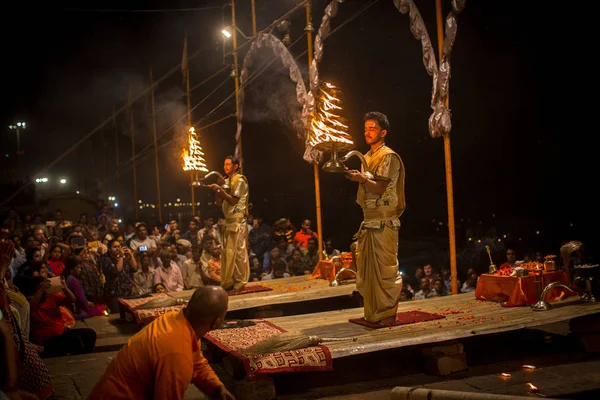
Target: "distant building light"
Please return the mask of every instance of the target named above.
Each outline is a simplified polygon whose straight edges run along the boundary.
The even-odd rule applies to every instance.
[[[480,243],[481,243],[481,239],[478,239],[477,242]]]
[[[501,242],[501,239],[500,238],[496,241]]]
[[[60,179],[60,184],[66,184],[67,182],[67,180],[63,178],[64,179]]]
[[[175,201],[180,202],[181,201],[180,198],[176,198],[178,199]]]
[[[575,225],[572,223],[570,223],[569,226],[572,227]]]
[[[540,231],[536,231],[536,234],[539,235],[540,233]]]
[[[77,189],[76,194],[80,194],[80,191],[78,190]]]
[[[504,233],[503,238],[507,238],[507,235],[505,234]]]
[[[138,207],[141,209],[143,209],[143,206],[141,205]]]
[[[119,206],[119,204],[118,203],[114,203],[114,206],[115,208]]]
[[[142,203],[142,200],[138,200],[138,203]]]
[[[122,220],[120,219],[117,221],[120,223],[122,223]]]
[[[172,203],[170,202],[169,201],[168,206],[172,206]]]
[[[469,236],[468,241],[472,241],[472,238],[470,237]]]

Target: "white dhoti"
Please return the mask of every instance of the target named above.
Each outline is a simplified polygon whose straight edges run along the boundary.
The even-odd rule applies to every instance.
[[[383,229],[373,229],[362,226],[358,236],[357,277],[357,288],[364,300],[364,317],[366,321],[375,323],[397,314],[398,302],[402,286],[402,278],[398,266],[398,229],[394,229],[389,223],[383,223]]]
[[[238,290],[244,287],[248,281],[250,273],[247,239],[248,235],[247,226],[245,219],[234,218],[228,219],[224,222],[222,235],[224,251],[222,255],[222,269],[221,273],[222,279],[221,285],[224,289],[228,290],[232,288]]]

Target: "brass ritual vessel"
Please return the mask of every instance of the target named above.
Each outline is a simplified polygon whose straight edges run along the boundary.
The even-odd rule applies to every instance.
[[[342,275],[344,272],[348,271],[352,272],[355,276],[357,275],[357,271],[353,270],[355,269],[343,267],[336,274],[334,280],[331,281],[329,285],[330,286],[332,287],[339,286],[341,283],[339,279]],[[339,257],[335,257],[331,260],[335,263],[341,263],[341,259]]]
[[[375,177],[369,171],[368,165],[365,158],[360,152],[356,150],[352,150],[339,159],[338,154],[338,150],[336,147],[336,143],[331,143],[331,156],[330,160],[325,163],[322,168],[325,172],[338,173],[342,173],[346,170],[346,166],[344,164],[347,160],[354,156],[359,158],[363,167],[364,173],[367,178],[372,179]]]
[[[549,271],[553,271],[557,270],[556,265],[556,260],[557,256],[553,255],[546,255],[548,256],[544,256],[545,260],[543,264],[544,266],[544,270]]]
[[[493,274],[497,272],[497,268],[495,264],[493,262],[489,245],[486,245],[485,247],[488,254],[488,256],[490,260],[489,270],[488,272],[489,274]]]

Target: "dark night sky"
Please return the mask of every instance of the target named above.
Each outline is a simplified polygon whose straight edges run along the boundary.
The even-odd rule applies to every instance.
[[[566,228],[570,222],[589,233],[599,218],[589,176],[595,171],[591,118],[595,110],[587,100],[593,80],[584,62],[594,48],[585,46],[590,27],[580,21],[586,10],[555,10],[544,1],[469,1],[459,18],[458,36],[453,50],[450,106],[453,113],[452,150],[456,217],[491,220],[491,214],[504,223],[521,218],[552,233],[554,239],[569,239],[573,233]],[[22,134],[23,171],[32,176],[107,117],[114,106],[120,107],[126,99],[129,85],[137,92],[147,86],[148,67],[152,66],[156,78],[180,62],[183,36],[188,33],[190,53],[201,50],[202,54],[191,62],[192,87],[223,66],[220,9],[190,12],[138,13],[69,11],[69,7],[151,9],[221,6],[223,1],[160,1],[146,2],[54,2],[50,8],[7,11],[2,28],[4,63],[2,127],[24,118],[31,128]],[[410,34],[408,17],[397,12],[391,0],[381,0],[326,41],[320,76],[337,84],[344,93],[345,110],[357,148],[364,150],[361,115],[370,110],[379,110],[389,115],[391,126],[388,144],[402,156],[407,169],[407,210],[403,220],[405,232],[417,232],[435,216],[445,219],[446,205],[443,140],[430,138],[427,128],[432,80],[423,68],[421,46]],[[248,88],[245,107],[244,154],[256,213],[275,218],[284,214],[297,219],[314,214],[314,191],[311,167],[302,160],[302,142],[296,139],[289,123],[294,107],[294,90],[278,61]],[[338,176],[321,174],[324,227],[332,232],[336,223],[350,235],[359,223],[360,211],[354,204],[355,187]],[[97,134],[47,173],[51,176],[65,175],[80,183],[102,179],[101,137]],[[171,145],[161,152],[163,202],[189,198],[186,176],[181,173],[178,157],[180,149]],[[235,122],[231,120],[206,130],[201,139],[209,160],[209,169],[220,169],[222,157],[234,151]],[[256,0],[259,29],[293,6],[295,0]],[[138,151],[152,142],[148,101],[140,100],[135,108]],[[139,164],[140,196],[146,203],[156,201],[153,156]],[[183,95],[181,74],[176,73],[163,83],[157,93],[158,108]],[[233,82],[228,82],[193,112],[193,121],[198,121],[233,91]],[[434,0],[416,1],[436,48]],[[159,135],[186,105],[182,99],[158,116]],[[366,1],[347,1],[331,24],[333,28],[354,14]],[[193,106],[228,77],[226,72],[192,93]],[[124,117],[119,119],[122,166],[128,160],[131,150]],[[250,33],[249,0],[238,0],[238,19],[243,31]],[[107,132],[109,175],[114,176],[114,137],[109,125]],[[4,128],[0,143],[4,153],[17,145],[10,131]],[[292,37],[297,38],[304,26],[304,12],[292,16]],[[207,123],[234,112],[234,104],[231,100],[208,118]],[[326,1],[314,0],[314,25],[318,28]],[[123,173],[122,193],[132,178],[131,171]],[[296,55],[307,47],[304,39],[291,49]],[[271,56],[267,51],[257,55],[257,65]],[[14,162],[3,158],[3,170]],[[306,68],[305,55],[299,59],[304,72]],[[131,193],[123,193],[124,202],[131,201]],[[114,178],[108,185],[114,192]]]

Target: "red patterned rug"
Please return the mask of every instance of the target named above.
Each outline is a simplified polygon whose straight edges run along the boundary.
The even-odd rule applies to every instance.
[[[285,330],[267,321],[257,321],[254,326],[239,328],[218,329],[209,332],[204,337],[219,348],[241,360],[248,375],[253,376],[258,374],[271,373],[317,371],[325,371],[332,370],[332,359],[328,348],[322,345],[297,350],[258,355],[245,354],[244,350],[265,339],[286,331]]]
[[[252,285],[250,286],[246,286],[241,290],[240,291],[230,290],[227,292],[229,296],[246,294],[251,293],[262,292],[267,291],[271,291],[274,289],[272,288],[261,285]]]
[[[395,326],[415,323],[433,320],[447,318],[443,315],[435,314],[419,311],[408,311],[396,314],[396,320],[394,323],[386,324],[373,323],[366,321],[362,318],[350,319],[349,322],[355,323],[364,326],[375,329],[377,329]]]
[[[184,305],[176,305],[168,307],[163,307],[146,309],[136,310],[135,308],[150,301],[151,300],[159,298],[173,298],[166,293],[160,293],[152,296],[134,299],[124,299],[120,298],[118,299],[120,303],[125,309],[127,314],[132,315],[137,324],[145,324],[166,313],[172,311],[178,311],[182,309]]]

